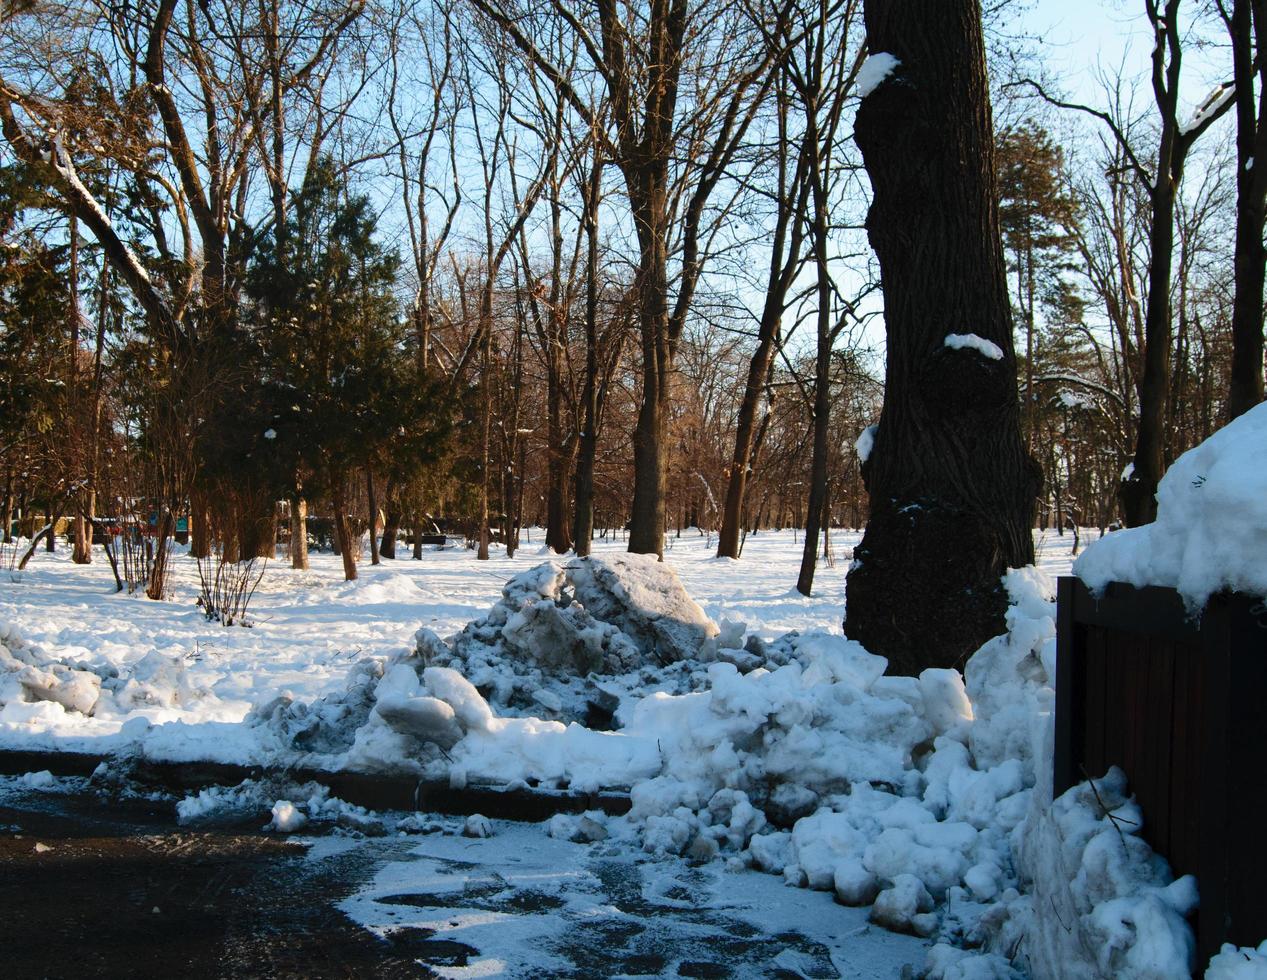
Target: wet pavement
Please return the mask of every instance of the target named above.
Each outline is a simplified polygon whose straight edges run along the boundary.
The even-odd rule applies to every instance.
[[[106,799],[95,793],[8,792],[0,800],[0,975],[7,979],[100,977],[579,977],[896,977],[904,964],[922,961],[923,943],[867,926],[865,910],[843,909],[824,894],[784,887],[778,878],[643,856],[626,841],[581,845],[550,839],[542,826],[496,822],[496,836],[482,841],[446,834],[381,837],[325,836],[290,840],[261,832],[262,817],[233,825],[196,829],[176,827],[172,800]]]

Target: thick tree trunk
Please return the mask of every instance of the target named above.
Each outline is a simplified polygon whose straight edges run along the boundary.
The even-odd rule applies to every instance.
[[[1170,291],[1174,236],[1174,216],[1177,176],[1174,181],[1161,177],[1152,196],[1153,212],[1150,233],[1150,258],[1148,294],[1145,318],[1145,349],[1139,387],[1139,417],[1135,454],[1128,474],[1118,487],[1125,525],[1134,527],[1153,522],[1156,516],[1156,491],[1164,469],[1164,449],[1171,368],[1171,322]],[[1162,158],[1167,157],[1164,135]]]
[[[86,514],[92,506],[91,495],[87,494],[88,499],[83,502],[83,508],[75,516],[73,528],[73,538],[72,561],[77,564],[89,564],[91,560],[91,549],[92,537],[91,524]]]
[[[309,566],[306,525],[308,508],[306,498],[301,495],[296,495],[291,502],[290,538],[291,542],[290,554],[292,568],[298,570],[307,570]]]
[[[666,526],[667,459],[665,455],[669,362],[666,250],[662,235],[652,232],[644,236],[640,271],[643,281],[639,284],[642,354],[642,397],[632,438],[634,471],[634,483],[628,543],[628,552],[662,556]]]
[[[401,519],[401,515],[398,504],[393,503],[389,495],[380,547],[380,557],[393,560],[397,558],[396,549]]]
[[[164,507],[161,511],[157,523],[152,564],[145,596],[153,600],[162,600],[167,592],[167,585],[169,552],[168,543],[175,528],[175,518],[170,508]]]
[[[1257,36],[1267,34],[1267,11],[1261,1],[1234,0],[1231,25],[1234,76],[1237,86],[1237,205],[1234,262],[1235,285],[1232,318],[1232,354],[1227,414],[1229,421],[1259,404],[1264,398],[1264,268],[1267,256],[1262,239],[1267,201],[1267,169],[1255,161],[1267,161],[1267,119],[1261,118],[1253,95],[1256,74],[1261,92],[1267,83],[1267,65],[1254,63]]]
[[[914,674],[929,666],[958,666],[985,640],[1004,631],[1007,600],[1000,580],[1006,569],[1033,561],[1031,529],[1041,470],[1025,452],[1021,435],[1011,313],[996,211],[991,116],[977,0],[869,0],[864,10],[870,51],[891,53],[901,64],[860,104],[855,132],[875,194],[866,224],[882,275],[887,340],[886,397],[872,453],[862,470],[870,494],[871,514],[848,578],[845,633],[888,659],[894,672]],[[948,334],[975,334],[999,347],[998,360],[975,349],[949,349],[944,342]]]
[[[211,526],[209,510],[201,493],[195,492],[191,494],[190,533],[191,548],[190,557],[205,559],[211,556]]]

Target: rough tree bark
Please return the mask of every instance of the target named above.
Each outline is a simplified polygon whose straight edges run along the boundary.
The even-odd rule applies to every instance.
[[[1264,276],[1267,257],[1263,241],[1264,220],[1267,213],[1267,168],[1253,165],[1255,160],[1267,161],[1267,59],[1254,57],[1254,51],[1262,52],[1267,41],[1267,3],[1262,0],[1234,0],[1230,16],[1221,2],[1232,44],[1237,124],[1237,201],[1234,263],[1235,287],[1232,317],[1233,345],[1227,416],[1233,419],[1259,404],[1264,398]],[[1255,102],[1255,81],[1259,100]]]
[[[913,674],[929,666],[957,666],[985,640],[1003,631],[1006,597],[1000,578],[1009,566],[1031,564],[1034,503],[1042,476],[1021,441],[1012,319],[997,217],[991,119],[978,0],[869,0],[864,11],[870,52],[891,54],[900,61],[895,71],[861,102],[854,131],[875,193],[866,226],[881,269],[887,337],[887,367],[884,405],[872,453],[862,468],[872,510],[847,583],[846,634],[888,658],[895,672]],[[974,334],[998,346],[1001,357],[944,346],[948,334]]]

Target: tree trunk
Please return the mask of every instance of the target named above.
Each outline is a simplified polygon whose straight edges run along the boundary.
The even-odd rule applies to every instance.
[[[561,412],[562,395],[560,381],[562,370],[558,349],[553,347],[547,353],[547,417],[548,463],[546,545],[557,554],[564,554],[572,549],[571,528],[567,513],[566,486],[573,453],[569,446],[564,445]]]
[[[396,556],[396,549],[401,519],[400,507],[393,499],[389,491],[384,526],[379,550],[382,557],[394,560]]]
[[[11,467],[6,467],[3,509],[3,520],[2,539],[5,544],[13,543],[12,529],[14,500],[13,487],[13,471]]]
[[[332,482],[332,502],[334,510],[334,520],[337,543],[343,566],[346,581],[356,580],[358,576],[354,548],[345,499],[342,474],[336,473]]]
[[[369,512],[369,536],[371,555],[371,564],[377,567],[381,562],[377,535],[378,521],[378,506],[375,482],[372,470],[367,467],[366,476],[367,500]]]
[[[959,666],[982,642],[1004,631],[1007,600],[1000,578],[1009,567],[1033,563],[1031,528],[1042,471],[1026,453],[1021,435],[1011,313],[997,218],[991,118],[979,8],[977,0],[867,0],[865,15],[870,50],[894,54],[900,63],[892,75],[861,102],[854,131],[875,193],[866,224],[882,276],[887,342],[885,399],[872,453],[861,469],[870,495],[870,516],[847,581],[846,633],[889,661],[895,673],[914,674],[929,666]],[[1001,358],[944,346],[948,334],[975,334],[998,346]]]
[[[291,565],[294,570],[307,570],[309,566],[306,525],[308,508],[306,498],[301,495],[297,495],[292,498],[291,505]]]
[[[87,491],[83,507],[75,516],[73,528],[73,538],[72,561],[76,564],[89,564],[91,560],[91,549],[92,537],[91,524],[86,514],[92,506],[92,498],[91,491]]]
[[[815,382],[814,427],[810,485],[802,560],[796,585],[797,591],[808,597],[811,593],[817,558],[817,547],[823,523],[823,514],[827,496],[830,406],[830,373],[831,339],[821,321],[820,326]],[[824,304],[829,301],[826,268],[821,271],[823,286],[820,290],[820,321],[826,318],[828,309]]]
[[[590,555],[594,526],[593,497],[596,454],[598,347],[597,313],[598,305],[598,219],[599,177],[601,170],[596,159],[592,170],[586,198],[586,234],[587,238],[585,327],[586,337],[586,363],[582,397],[582,423],[578,446],[578,458],[575,472],[573,545],[578,556],[583,557]]]
[[[1152,196],[1153,211],[1150,231],[1148,293],[1145,320],[1145,347],[1139,387],[1139,418],[1134,459],[1126,477],[1121,483],[1119,493],[1125,523],[1129,528],[1151,523],[1156,517],[1156,491],[1164,469],[1164,446],[1171,371],[1171,322],[1170,291],[1174,236],[1174,216],[1177,182],[1161,175]],[[1168,158],[1163,134],[1162,160]]]
[[[634,483],[628,544],[628,552],[662,556],[666,526],[665,502],[667,479],[665,444],[667,409],[667,356],[662,356],[659,338],[662,331],[667,331],[667,299],[663,291],[651,285],[661,302],[644,298],[642,333],[643,361],[643,392],[633,436]]]
[[[167,589],[169,549],[168,544],[175,526],[175,517],[169,507],[163,507],[158,517],[151,568],[146,596],[154,601],[164,599]]]
[[[209,510],[200,492],[191,492],[190,533],[191,546],[190,551],[191,557],[205,559],[211,555],[211,527]]]
[[[1267,186],[1267,119],[1260,118],[1254,97],[1255,74],[1260,92],[1267,91],[1267,63],[1262,62],[1262,35],[1267,33],[1267,11],[1261,2],[1234,0],[1230,29],[1232,43],[1234,77],[1237,87],[1237,201],[1234,264],[1235,281],[1232,317],[1232,354],[1227,415],[1229,420],[1258,405],[1264,398],[1263,354],[1264,350],[1264,268],[1267,257],[1263,241]],[[1259,64],[1255,67],[1254,50],[1259,50]]]

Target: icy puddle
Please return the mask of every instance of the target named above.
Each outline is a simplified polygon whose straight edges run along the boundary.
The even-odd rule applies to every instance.
[[[610,841],[585,846],[547,837],[543,827],[497,822],[493,838],[427,837],[404,858],[383,863],[370,883],[338,905],[354,920],[385,940],[397,955],[414,956],[439,977],[584,977],[671,976],[719,978],[892,978],[924,961],[925,941],[884,931],[866,923],[867,910],[842,907],[824,893],[786,887],[779,878],[752,872],[732,872],[717,863],[695,867],[677,859],[653,860],[632,850],[628,842]],[[320,846],[311,859],[323,859]]]

